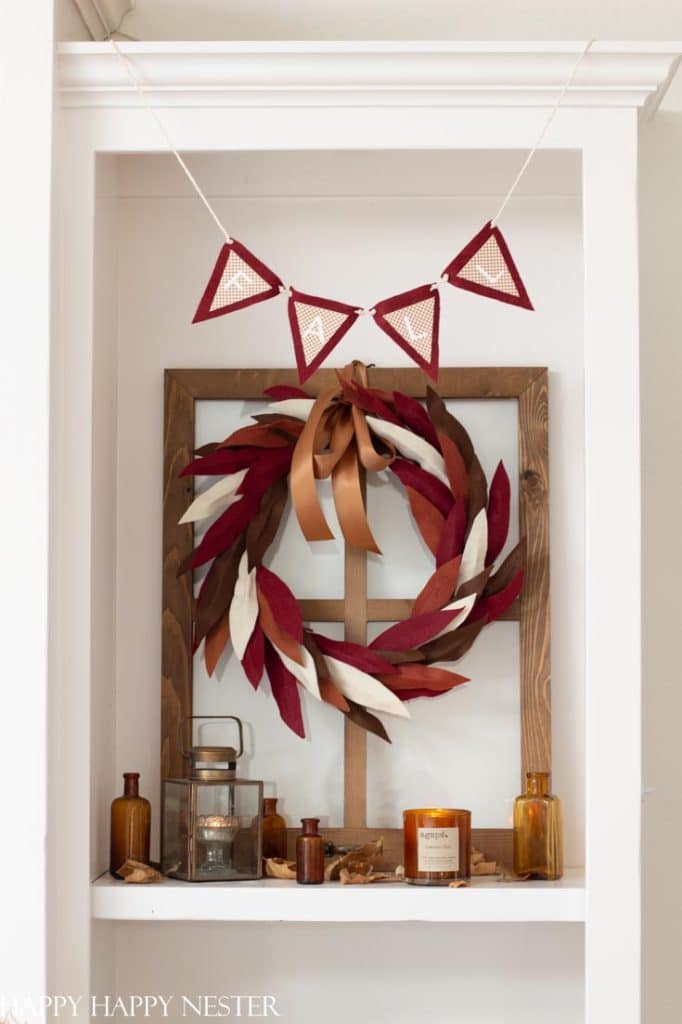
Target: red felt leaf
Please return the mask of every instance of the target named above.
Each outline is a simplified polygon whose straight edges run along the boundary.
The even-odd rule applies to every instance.
[[[281,628],[293,636],[300,644],[303,640],[303,623],[301,613],[295,597],[286,584],[275,574],[260,564],[256,568],[256,580]]]
[[[469,616],[469,622],[476,621],[485,616],[489,622],[499,618],[513,603],[521,592],[525,573],[524,569],[520,569],[505,588],[478,601]]]
[[[434,556],[438,550],[445,522],[444,516],[425,498],[419,492],[408,486],[406,490],[412,514],[424,541]]]
[[[257,621],[246,648],[242,664],[245,673],[254,688],[257,689],[263,674],[264,667],[265,643],[265,639],[263,630]]]
[[[287,438],[273,430],[274,424],[256,424],[246,426],[238,430],[218,445],[219,450],[240,446],[250,445],[262,448],[274,448],[283,447],[291,443]],[[278,425],[285,425],[287,421],[283,419],[276,421]]]
[[[463,552],[464,539],[467,523],[467,508],[465,500],[461,499],[455,502],[444,523],[439,546],[436,553],[436,562],[438,567]]]
[[[411,615],[416,616],[439,610],[450,601],[457,585],[461,560],[461,556],[456,556],[437,568],[415,600]]]
[[[262,494],[279,479],[288,474],[292,460],[294,448],[288,443],[284,448],[262,449],[259,458],[252,463],[238,489],[237,494]]]
[[[468,475],[466,465],[457,445],[448,437],[444,434],[440,434],[439,438],[448,477],[452,491],[458,498],[467,496],[468,489]]]
[[[438,479],[420,467],[404,459],[396,459],[391,463],[390,468],[401,481],[405,487],[410,487],[419,492],[425,498],[433,504],[443,516],[447,516],[453,504],[453,498],[447,487]]]
[[[239,536],[247,527],[252,518],[256,515],[260,504],[261,495],[255,495],[249,494],[229,507],[212,525],[206,532],[200,544],[193,554],[188,567],[197,568],[229,548]]]
[[[419,689],[432,690],[439,692],[446,692],[457,686],[470,681],[468,678],[445,669],[416,664],[400,665],[397,676],[379,677],[380,681],[399,696],[403,690]]]
[[[274,385],[264,390],[264,394],[276,401],[280,401],[295,398],[309,398],[310,396],[302,389],[294,386],[284,385]]]
[[[262,449],[254,446],[248,446],[235,449],[227,449],[223,448],[217,449],[203,457],[195,459],[182,470],[179,476],[223,475],[231,473],[250,466],[262,453]]]
[[[442,630],[446,628],[457,614],[457,610],[433,612],[409,618],[390,627],[382,633],[369,645],[370,649],[379,650],[405,650],[418,647],[432,639]]]
[[[348,396],[350,401],[357,405],[364,411],[383,420],[387,421],[396,425],[400,425],[400,421],[391,408],[379,397],[379,393],[374,389],[368,389],[357,383],[350,388],[344,387],[344,395]],[[354,396],[350,397],[349,392],[354,392]]]
[[[301,738],[305,737],[300,698],[297,682],[295,678],[284,665],[271,644],[268,641],[265,645],[265,665],[274,698],[277,703],[281,718],[293,732]]]
[[[494,562],[500,553],[507,539],[510,515],[510,482],[504,464],[500,461],[493,477],[490,488],[487,513],[488,527],[488,548],[485,562],[486,566]]]
[[[372,674],[382,673],[389,674],[396,671],[395,667],[380,656],[363,646],[345,641],[334,640],[320,634],[313,634],[313,638],[321,652],[355,667],[367,673]]]
[[[394,390],[393,395],[395,409],[401,418],[404,425],[414,433],[421,437],[438,450],[440,450],[440,446],[437,433],[424,407],[416,400]]]

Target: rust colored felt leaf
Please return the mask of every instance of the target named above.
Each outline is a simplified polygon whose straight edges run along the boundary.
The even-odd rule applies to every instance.
[[[402,690],[422,689],[440,692],[446,692],[461,684],[469,682],[468,678],[445,669],[416,664],[400,666],[397,675],[379,678],[381,682],[400,696]]]
[[[264,650],[265,638],[263,630],[257,621],[246,648],[242,662],[243,669],[247,677],[255,689],[257,689],[261,680],[264,669]]]
[[[487,597],[500,591],[506,588],[521,568],[525,568],[526,558],[526,539],[522,538],[518,545],[511,552],[504,561],[497,572],[491,577],[483,592],[483,596]]]
[[[428,413],[438,432],[444,434],[454,442],[461,454],[468,471],[474,455],[474,447],[468,433],[462,425],[448,410],[441,398],[431,387],[427,387],[427,394],[426,398]]]
[[[277,649],[299,664],[304,664],[299,644],[293,636],[285,630],[281,628],[272,610],[269,602],[261,588],[257,585],[257,592],[259,608],[259,622],[266,636]]]
[[[478,621],[467,624],[440,636],[422,646],[421,650],[424,660],[427,664],[438,662],[453,662],[459,660],[471,647],[486,624],[486,619],[482,618]]]
[[[433,504],[424,497],[416,490],[409,486],[405,488],[408,498],[412,514],[424,542],[431,552],[435,556],[440,544],[445,522],[444,517]]]
[[[416,616],[439,610],[447,604],[454,594],[460,569],[461,556],[457,556],[437,568],[415,600],[412,610],[412,616]]]
[[[282,662],[270,642],[265,643],[265,666],[271,686],[273,696],[278,706],[280,715],[287,726],[299,737],[304,738],[305,734],[300,698],[297,681]]]
[[[457,498],[466,498],[468,491],[468,476],[467,469],[460,451],[456,444],[445,434],[439,434],[439,439],[448,478],[452,491]]]
[[[249,569],[260,563],[268,550],[273,543],[277,534],[288,497],[288,486],[285,478],[279,478],[266,493],[257,516],[251,522],[246,531],[246,545],[249,561]]]
[[[501,460],[497,467],[491,483],[488,504],[487,518],[488,522],[488,547],[486,557],[486,565],[491,565],[499,555],[507,539],[510,515],[510,482],[504,465]]]
[[[318,672],[318,679],[321,698],[325,702],[337,708],[345,713],[350,710],[350,705],[346,699],[330,678],[320,677]]]
[[[361,645],[345,641],[334,640],[320,634],[314,633],[313,639],[320,652],[342,661],[370,674],[387,673],[395,671],[392,667],[383,657]]]
[[[369,646],[374,650],[393,650],[410,649],[418,647],[432,639],[449,625],[453,619],[458,613],[458,609],[449,611],[438,611],[423,615],[411,617],[390,627],[378,636]]]
[[[301,613],[297,601],[288,586],[275,574],[260,564],[256,570],[257,585],[265,596],[272,611],[282,629],[292,635],[300,644],[303,640],[303,623]]]
[[[356,725],[377,736],[386,742],[391,743],[391,741],[382,722],[376,716],[372,714],[363,707],[349,700],[350,709],[347,713],[347,718]]]
[[[444,523],[440,542],[436,554],[436,564],[438,567],[456,556],[462,554],[467,523],[467,508],[465,499],[459,499],[453,505]]]
[[[438,479],[428,472],[408,461],[403,459],[396,458],[389,467],[401,481],[405,487],[410,487],[418,492],[439,510],[442,516],[447,516],[453,504],[453,498],[447,487]]]
[[[393,398],[394,406],[404,425],[414,433],[420,436],[439,451],[440,447],[438,436],[433,424],[423,406],[416,400],[399,392],[393,391]]]
[[[206,636],[204,651],[204,658],[207,674],[212,677],[219,660],[229,641],[229,620],[227,612],[226,612],[209,631]]]

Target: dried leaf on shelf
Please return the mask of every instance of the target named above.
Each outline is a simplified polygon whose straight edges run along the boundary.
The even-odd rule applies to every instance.
[[[126,883],[133,884],[143,884],[156,883],[165,881],[165,876],[155,868],[141,862],[131,859],[127,859],[123,865],[119,868],[117,873]]]
[[[491,876],[496,875],[500,872],[497,864],[494,860],[490,862],[482,861],[476,864],[472,864],[471,869],[471,876]]]
[[[469,882],[463,879],[459,879],[449,883],[448,886],[450,888],[458,888],[469,887]]]
[[[264,863],[265,867],[265,873],[267,877],[279,879],[296,880],[296,865],[295,861],[290,861],[280,858],[267,858]]]
[[[346,868],[342,868],[340,872],[340,881],[342,885],[385,883],[403,883],[404,877],[395,873],[390,873],[379,872],[366,874],[359,872],[355,872]]]
[[[372,871],[375,861],[383,854],[383,837],[380,838],[357,849],[335,858],[326,865],[325,872],[325,880],[330,881],[338,880],[342,870],[346,869],[354,873],[367,875]]]

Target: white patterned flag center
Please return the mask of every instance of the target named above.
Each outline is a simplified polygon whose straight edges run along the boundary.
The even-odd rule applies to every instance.
[[[418,365],[435,380],[438,376],[439,354],[440,288],[446,284],[528,310],[534,309],[505,239],[497,224],[543,138],[593,41],[588,42],[577,57],[540,132],[494,217],[464,246],[445,268],[437,280],[385,299],[368,308],[305,293],[284,284],[278,275],[241,243],[231,237],[175,147],[157,112],[148,102],[145,88],[129,58],[111,36],[111,42],[142,102],[157,123],[172,153],[224,237],[224,242],[192,322],[196,323],[215,318],[281,295],[288,298],[288,315],[299,376],[302,383],[321,365],[361,315],[369,316]]]

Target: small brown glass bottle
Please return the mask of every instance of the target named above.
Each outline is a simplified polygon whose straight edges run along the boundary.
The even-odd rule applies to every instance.
[[[303,828],[302,834],[297,837],[296,846],[296,881],[301,884],[321,884],[324,880],[324,838],[318,833],[319,818],[305,818],[301,820]]]
[[[514,808],[513,852],[515,873],[537,879],[555,880],[563,876],[563,815],[561,800],[549,792],[549,772],[527,772],[526,793],[516,798]]]
[[[118,878],[119,869],[128,858],[149,864],[150,844],[151,806],[149,801],[139,796],[139,773],[124,773],[124,795],[115,799],[111,806],[110,856],[110,873]]]
[[[263,840],[263,858],[287,858],[287,838],[286,823],[283,817],[277,813],[277,798],[264,798],[263,805],[264,816],[262,824]]]

